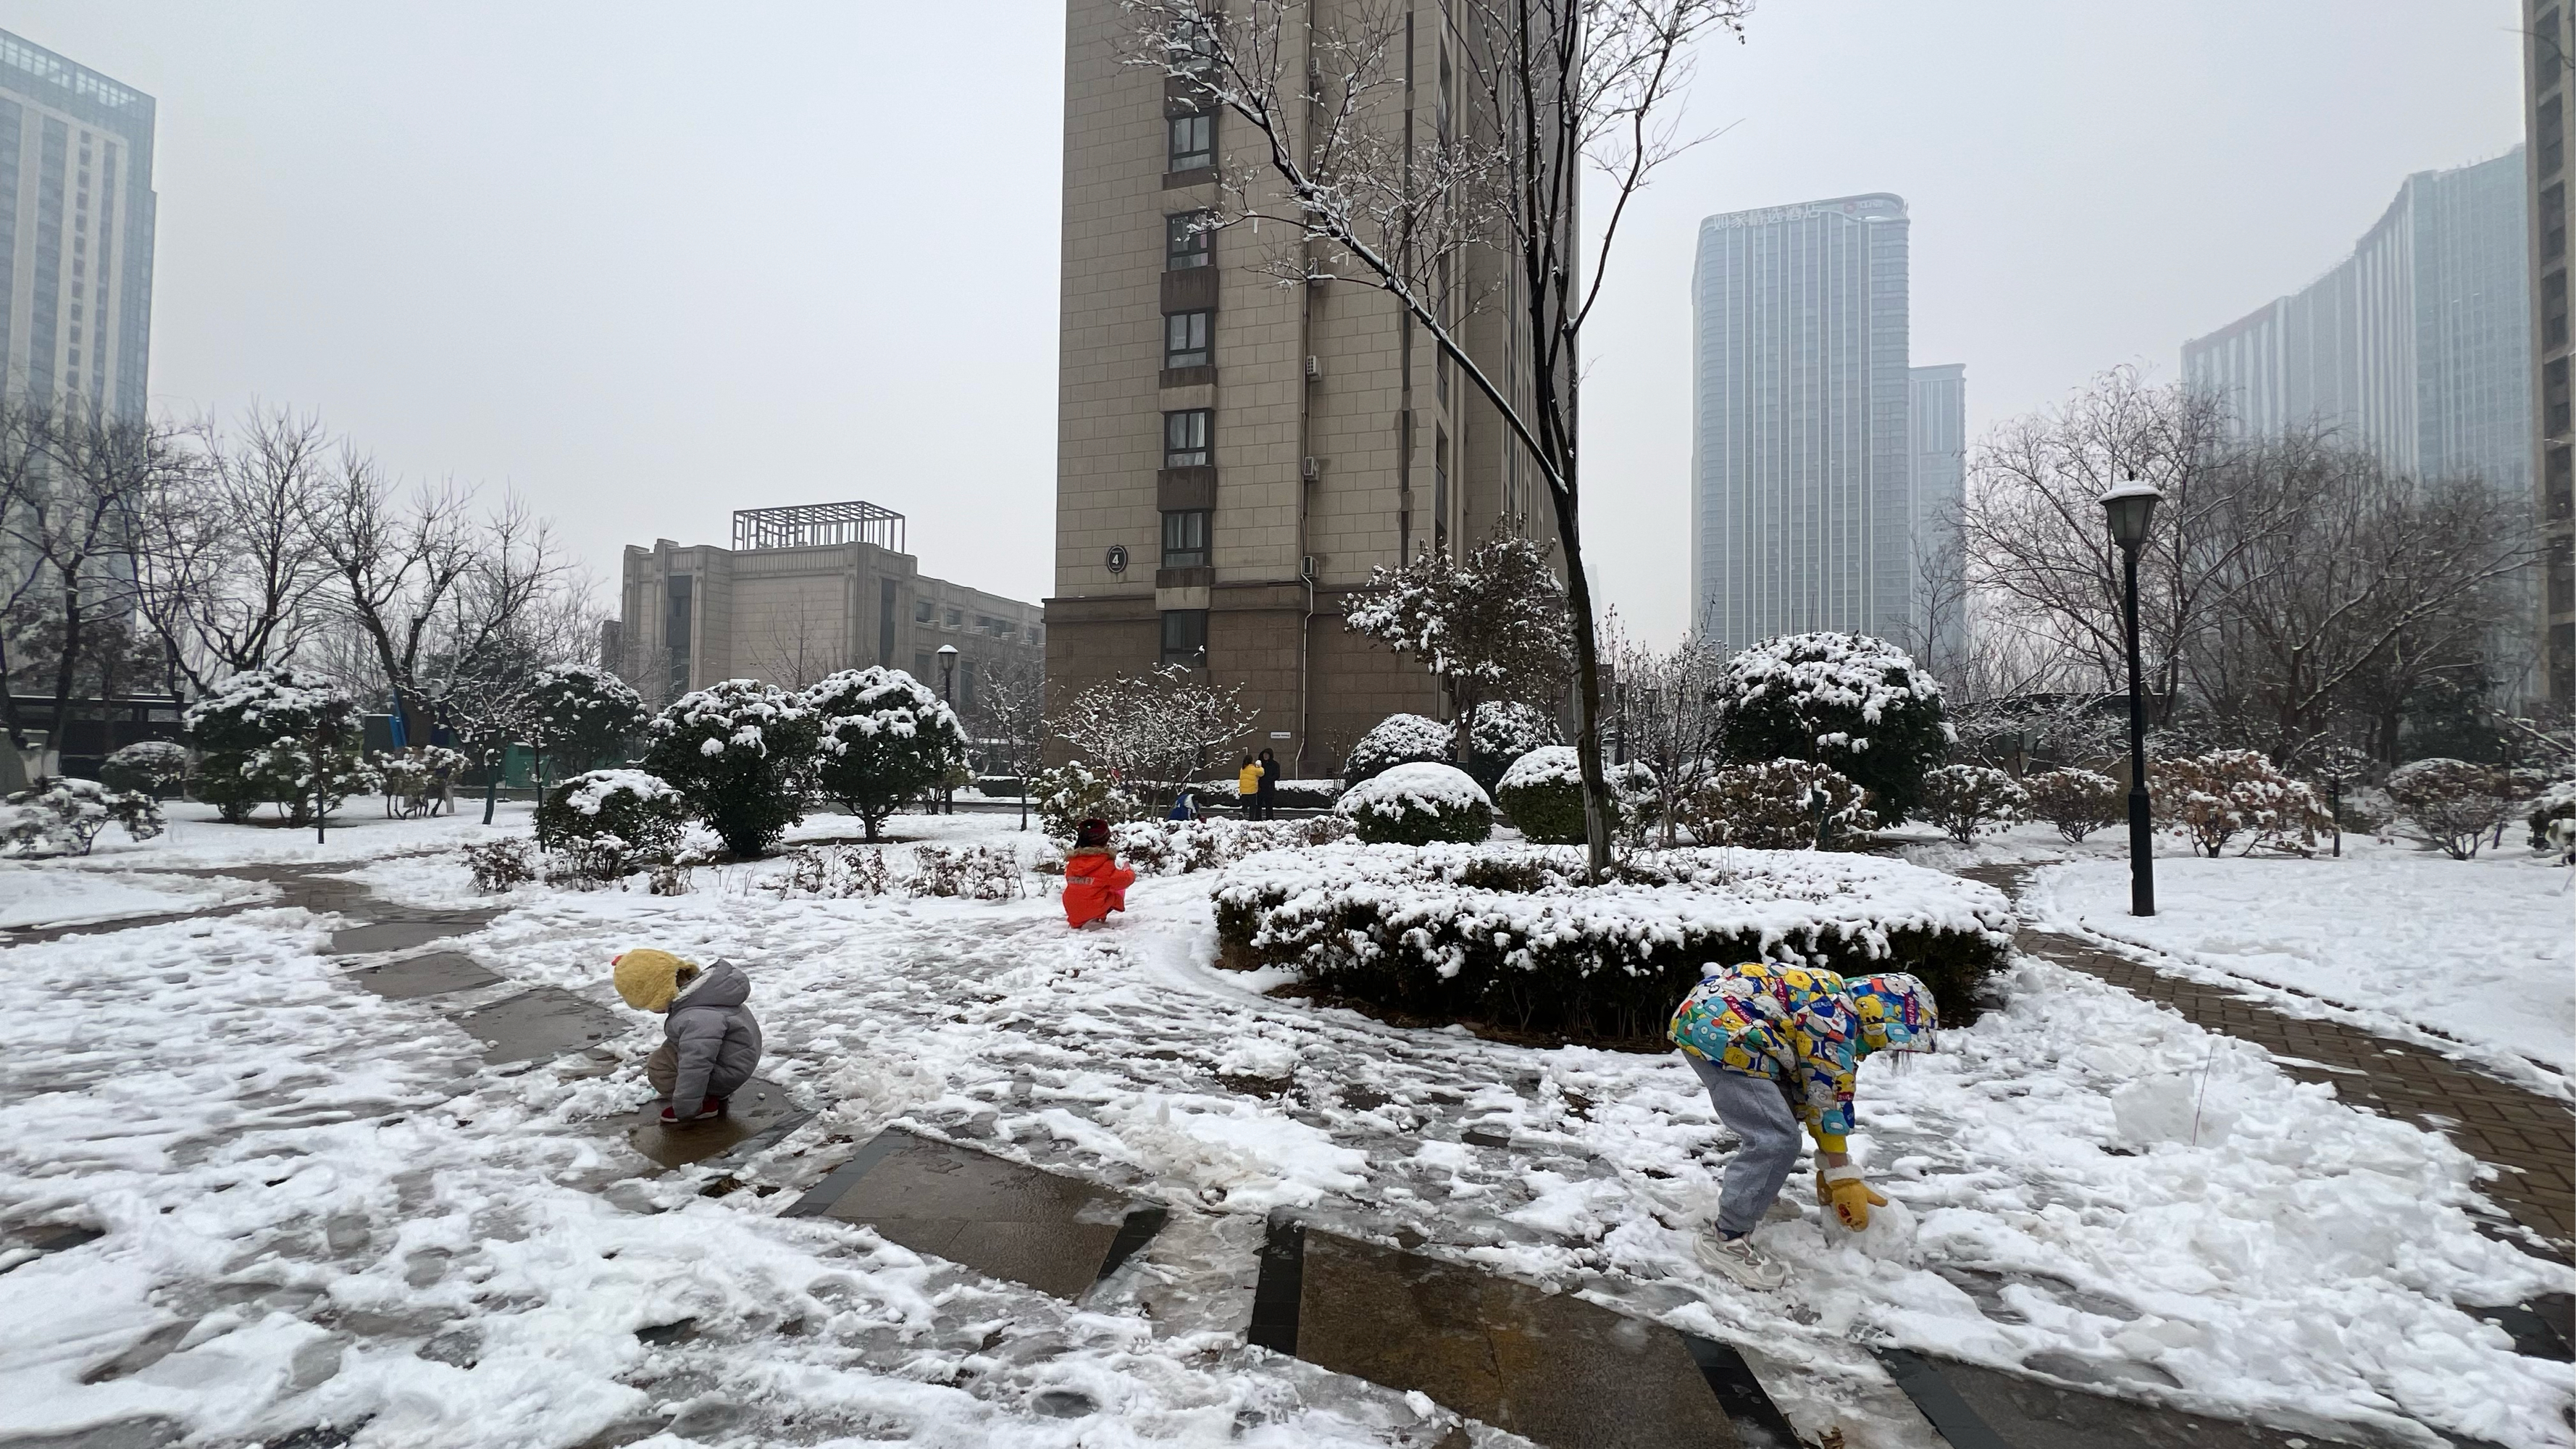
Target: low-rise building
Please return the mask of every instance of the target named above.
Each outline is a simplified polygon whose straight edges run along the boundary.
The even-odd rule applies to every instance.
[[[802,688],[837,670],[877,665],[907,670],[934,688],[948,687],[970,723],[989,683],[1008,674],[1036,680],[1043,674],[1045,645],[1042,607],[925,575],[906,547],[904,515],[864,501],[736,511],[733,547],[684,546],[667,539],[624,549],[620,617],[602,640],[607,662],[656,708],[692,689],[735,676],[756,678],[787,688]],[[956,648],[954,680],[943,679],[941,647]]]

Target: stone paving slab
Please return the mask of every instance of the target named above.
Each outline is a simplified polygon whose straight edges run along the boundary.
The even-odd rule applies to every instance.
[[[346,973],[350,981],[389,999],[408,999],[483,988],[498,984],[504,979],[475,961],[471,956],[458,952],[437,952]]]
[[[713,1122],[666,1127],[658,1120],[662,1102],[648,1103],[624,1120],[626,1140],[642,1155],[664,1169],[675,1169],[726,1155],[760,1138],[773,1139],[813,1115],[796,1107],[784,1088],[757,1076],[728,1099],[726,1117]]]
[[[484,1060],[495,1065],[542,1060],[624,1034],[633,1028],[622,1014],[557,987],[539,986],[493,1004],[449,1018],[456,1025],[485,1044]]]
[[[1895,1349],[1879,1350],[1880,1361],[1954,1449],[2358,1449],[2348,1441],[2324,1436],[2314,1430],[2288,1430],[2208,1417],[2062,1386],[2048,1381]]]
[[[334,955],[368,955],[415,948],[438,940],[479,930],[500,912],[496,911],[470,911],[390,918],[334,932],[328,949]]]
[[[826,1216],[872,1227],[889,1241],[1063,1298],[1079,1298],[1135,1250],[1160,1220],[1159,1209],[1141,1209],[1105,1189],[968,1148],[889,1129],[787,1210],[787,1216]]]

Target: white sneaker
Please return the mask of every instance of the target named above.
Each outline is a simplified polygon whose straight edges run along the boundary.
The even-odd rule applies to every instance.
[[[1696,1255],[1704,1266],[1742,1287],[1759,1291],[1775,1290],[1785,1285],[1789,1274],[1785,1265],[1755,1247],[1748,1236],[1729,1239],[1713,1233],[1700,1239],[1696,1245]]]

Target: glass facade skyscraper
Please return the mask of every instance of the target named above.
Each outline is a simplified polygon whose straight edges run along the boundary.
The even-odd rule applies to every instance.
[[[1693,569],[1698,629],[1722,647],[1741,647],[1778,633],[1826,629],[1863,632],[1900,642],[1907,636],[1914,504],[1911,475],[1907,212],[1901,197],[1871,194],[1708,217],[1700,226],[1694,281]]]
[[[111,414],[140,416],[146,404],[156,196],[152,188],[154,99],[8,32],[0,31],[0,279],[0,395],[42,406],[78,401]]]

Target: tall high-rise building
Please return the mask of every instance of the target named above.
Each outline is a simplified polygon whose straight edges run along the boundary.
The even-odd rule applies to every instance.
[[[1778,633],[1830,629],[1904,639],[1910,617],[1910,539],[1916,516],[1911,479],[1907,213],[1901,197],[1872,194],[1712,216],[1701,223],[1695,272],[1693,570],[1699,626],[1714,643],[1736,648]]]
[[[1913,535],[1909,556],[1910,598],[1908,644],[1937,674],[1962,656],[1966,645],[1965,562],[1956,529],[1965,500],[1967,433],[1964,364],[1944,364],[1910,368],[1909,423],[1909,462],[1913,509]]]
[[[0,279],[0,395],[44,406],[77,400],[110,414],[140,415],[146,404],[156,196],[152,188],[155,100],[15,35],[0,30]]]
[[[2311,284],[2183,347],[2183,379],[2226,394],[2239,427],[2256,436],[2312,423],[2330,423],[2395,469],[2423,476],[2474,475],[2519,496],[2529,485],[2531,462],[2531,326],[2524,160],[2518,149],[2485,163],[2412,175],[2351,254]]]
[[[2526,0],[2526,203],[2529,213],[2530,295],[2539,303],[2532,311],[2531,429],[2533,500],[2541,551],[2535,691],[2560,708],[2576,706],[2576,490],[2576,467],[2571,467],[2571,408],[2568,238],[2571,215],[2565,161],[2568,108],[2576,99],[2576,86],[2570,86],[2570,29],[2562,0]]]
[[[1185,81],[1130,62],[1134,13],[1118,0],[1068,0],[1055,590],[1046,603],[1046,665],[1051,695],[1171,663],[1199,670],[1259,713],[1255,740],[1299,775],[1327,774],[1358,735],[1391,712],[1438,713],[1440,693],[1421,665],[1345,631],[1341,603],[1372,571],[1429,547],[1463,548],[1511,516],[1546,530],[1543,485],[1507,446],[1501,422],[1385,293],[1357,282],[1279,280],[1326,259],[1280,227],[1207,229],[1228,184],[1261,189],[1268,171],[1261,140],[1245,138]],[[1428,3],[1417,5],[1404,50],[1404,134],[1428,140],[1451,121],[1449,78],[1469,61]],[[1462,258],[1457,290],[1496,300],[1462,322],[1462,343],[1486,374],[1526,390],[1528,350],[1507,345],[1516,310],[1490,252]],[[1317,9],[1358,15],[1361,0],[1317,0]]]

